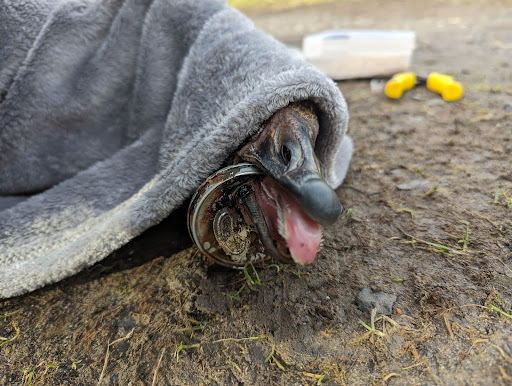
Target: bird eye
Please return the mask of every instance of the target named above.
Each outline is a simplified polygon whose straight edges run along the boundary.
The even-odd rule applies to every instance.
[[[286,165],[287,165],[290,163],[292,156],[291,150],[285,145],[282,145],[280,150],[281,156]]]

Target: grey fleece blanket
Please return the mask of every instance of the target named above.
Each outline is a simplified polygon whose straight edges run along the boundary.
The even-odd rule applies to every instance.
[[[336,85],[280,43],[255,28],[246,17],[220,1],[152,0],[1,0],[0,5],[0,297],[16,296],[70,276],[100,260],[151,226],[159,222],[186,200],[206,177],[220,167],[229,155],[275,111],[293,101],[310,99],[320,107],[321,130],[316,149],[327,181],[335,188],[344,178],[351,153],[351,143],[343,138],[348,118],[344,100]]]

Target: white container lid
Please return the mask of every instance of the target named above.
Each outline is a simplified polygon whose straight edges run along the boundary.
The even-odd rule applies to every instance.
[[[382,53],[386,53],[393,54],[398,52],[411,51],[415,48],[416,33],[413,31],[392,31],[370,30],[331,30],[305,36],[303,40],[303,53],[306,58],[314,58],[329,54],[329,57],[338,53],[345,55],[347,51],[355,55],[362,52],[369,52],[375,55]]]

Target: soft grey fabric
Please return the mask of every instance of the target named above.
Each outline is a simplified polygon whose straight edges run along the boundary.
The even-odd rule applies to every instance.
[[[229,155],[275,111],[293,101],[311,99],[321,110],[321,130],[316,149],[327,180],[333,187],[339,185],[344,177],[352,149],[345,146],[344,165],[336,165],[336,152],[340,150],[348,118],[345,102],[336,85],[277,41],[255,28],[247,18],[221,1],[155,0],[1,0],[0,5],[0,197],[0,286],[0,297],[15,296],[65,278],[98,261],[168,215],[186,199],[208,175],[218,169]]]

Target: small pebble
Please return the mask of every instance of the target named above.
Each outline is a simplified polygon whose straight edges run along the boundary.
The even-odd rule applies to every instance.
[[[411,182],[396,185],[396,187],[400,190],[411,190],[417,188],[419,188],[430,184],[430,181],[426,180],[416,180],[418,179],[410,181]]]
[[[381,291],[379,292],[373,292],[369,287],[365,287],[357,294],[355,300],[357,305],[361,311],[366,311],[370,313],[373,308],[377,308],[377,314],[392,315],[393,305],[397,298],[396,295],[386,293]]]

